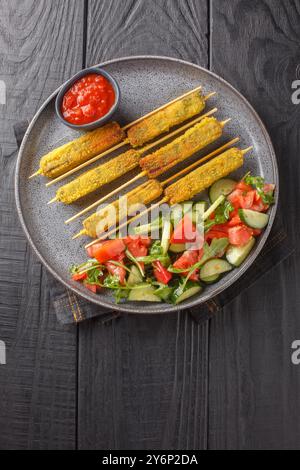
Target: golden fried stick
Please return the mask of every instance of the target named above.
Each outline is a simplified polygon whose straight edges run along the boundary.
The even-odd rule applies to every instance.
[[[169,131],[173,127],[180,124],[201,112],[205,107],[205,100],[199,91],[195,91],[195,92],[172,104],[143,120],[130,128],[127,133],[127,137],[130,144],[134,147],[142,146],[145,143],[153,139],[161,134]]]
[[[59,188],[56,193],[56,200],[64,203],[65,204],[70,204],[116,179],[124,174],[125,172],[129,171],[138,166],[141,155],[139,152],[132,149],[99,166],[84,173],[69,183]]]
[[[164,188],[167,185],[175,179],[184,175],[190,171],[194,169],[201,164],[207,161],[218,154],[224,151],[239,141],[239,137],[237,137],[227,142],[220,147],[211,152],[193,163],[185,167],[177,173],[172,175],[161,183]],[[116,193],[121,191],[122,186],[116,189],[109,194],[102,197],[101,198],[72,216],[65,221],[65,224],[72,222],[81,216],[85,214],[101,204],[102,204],[108,199]],[[140,175],[137,175],[136,179],[139,179]],[[134,177],[131,181],[134,182]]]
[[[80,137],[57,148],[42,157],[40,161],[40,168],[33,176],[39,174],[51,178],[55,178],[72,169],[91,158],[123,140],[125,136],[124,132],[116,122],[112,122],[104,126],[93,131],[86,133]]]
[[[243,151],[237,148],[233,147],[213,159],[190,173],[165,189],[165,194],[171,205],[191,199],[198,193],[211,186],[216,181],[222,178],[243,165],[244,160],[243,155]]]
[[[218,139],[222,134],[222,124],[216,119],[212,117],[204,119],[193,127],[185,132],[185,134],[171,142],[171,143],[140,159],[140,165],[149,178],[155,178],[171,168],[178,163],[184,160],[211,143]]]
[[[134,189],[119,199],[101,210],[96,212],[87,218],[82,222],[84,229],[72,238],[74,239],[80,236],[86,235],[92,238],[96,238],[98,234],[116,224],[126,216],[135,213],[142,206],[148,204],[159,197],[160,197],[163,192],[162,185],[156,180],[149,180]]]
[[[139,214],[121,224],[85,246],[87,248],[92,245],[109,237],[130,223],[144,215],[160,205],[167,202],[171,205],[191,199],[196,194],[207,188],[216,181],[242,166],[244,162],[244,155],[253,148],[252,147],[242,150],[233,147],[219,155],[212,160],[187,175],[165,189],[163,199],[153,205]],[[188,190],[185,189],[188,184]]]
[[[61,180],[103,157],[127,144],[131,144],[135,147],[151,140],[155,137],[174,126],[187,120],[202,110],[205,106],[205,102],[216,93],[213,92],[203,97],[200,91],[201,86],[151,112],[147,115],[123,127],[123,132],[129,128],[128,132],[130,135],[126,139],[114,146],[110,145],[107,150],[86,161],[54,179],[46,184],[47,187]],[[138,134],[142,135],[138,141]],[[137,129],[131,132],[131,128]],[[202,109],[202,101],[204,104]],[[38,172],[33,175],[34,177]]]
[[[130,150],[122,154],[106,163],[88,171],[84,173],[69,183],[63,186],[56,192],[56,196],[49,203],[59,201],[66,204],[70,204],[82,197],[100,188],[105,184],[111,182],[137,166],[138,166],[140,159],[145,152],[158,145],[173,136],[178,134],[195,123],[206,119],[206,116],[216,112],[216,107],[205,115],[198,117],[193,121],[172,132],[172,134],[166,136],[139,150]],[[139,177],[144,176],[144,173],[140,173]],[[122,186],[127,186],[131,181]]]

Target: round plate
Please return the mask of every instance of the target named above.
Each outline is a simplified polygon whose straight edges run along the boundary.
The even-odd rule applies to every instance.
[[[121,91],[120,112],[114,117],[122,125],[131,121],[172,99],[201,84],[205,94],[216,90],[216,95],[207,102],[207,110],[218,106],[217,118],[222,119],[231,118],[230,123],[226,125],[223,137],[214,145],[197,154],[193,160],[237,136],[240,136],[240,149],[253,145],[253,151],[246,155],[244,166],[232,176],[240,178],[249,170],[255,175],[262,175],[268,182],[276,184],[276,202],[270,210],[270,221],[263,234],[258,239],[255,248],[242,266],[225,275],[218,283],[205,287],[202,293],[191,298],[178,306],[161,303],[150,303],[128,302],[116,305],[113,297],[109,291],[93,294],[82,285],[70,280],[69,266],[86,260],[84,245],[90,240],[86,238],[71,240],[72,235],[80,230],[81,226],[80,220],[66,226],[63,222],[89,203],[107,192],[107,188],[92,197],[71,206],[60,204],[46,205],[54,195],[59,183],[49,188],[45,187],[46,178],[38,177],[31,180],[27,178],[38,168],[41,156],[58,146],[78,136],[78,132],[71,129],[60,122],[55,113],[55,99],[58,89],[53,93],[37,112],[30,125],[23,140],[19,153],[16,171],[16,197],[17,207],[23,228],[32,247],[42,262],[53,275],[67,287],[88,300],[111,309],[142,314],[172,312],[197,305],[208,300],[228,287],[246,271],[261,251],[270,231],[276,212],[278,197],[278,172],[274,150],[266,129],[255,111],[242,95],[220,77],[194,64],[172,58],[147,56],[145,57],[132,57],[114,60],[99,65],[107,71],[118,81]],[[138,172],[132,172],[109,187],[110,191],[123,183]],[[112,157],[110,154],[103,162]]]

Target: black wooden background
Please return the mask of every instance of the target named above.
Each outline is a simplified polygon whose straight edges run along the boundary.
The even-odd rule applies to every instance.
[[[13,182],[17,151],[12,126],[21,119],[30,118],[41,104],[55,88],[79,69],[115,57],[144,54],[166,55],[191,61],[210,69],[226,79],[245,95],[264,120],[273,140],[279,161],[281,180],[281,198],[286,226],[292,241],[299,244],[300,189],[299,136],[300,107],[291,102],[291,85],[300,68],[300,0],[0,0],[0,78],[7,84],[7,105],[0,105],[0,141],[2,150],[0,181],[0,337],[7,344],[7,365],[0,365],[0,449],[275,449],[300,448],[300,368],[291,363],[291,343],[300,337],[300,276],[298,252],[266,275],[215,318],[199,326],[184,314],[149,317],[127,316],[104,327],[99,319],[77,326],[64,327],[57,322],[52,308],[44,270],[28,246],[19,224],[15,208]]]

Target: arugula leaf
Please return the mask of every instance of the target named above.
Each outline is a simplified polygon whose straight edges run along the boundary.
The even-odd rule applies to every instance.
[[[142,267],[139,262],[141,260],[139,260],[135,257],[132,254],[127,248],[125,252],[125,253],[128,259],[134,263],[137,267],[142,277],[146,276],[145,275],[145,273]]]
[[[223,237],[225,238],[213,239],[210,245],[206,242],[204,243],[203,248],[203,254],[202,258],[188,269],[177,269],[171,266],[167,269],[171,272],[176,273],[183,273],[181,272],[188,273],[183,283],[183,290],[185,286],[191,275],[207,261],[212,258],[218,257],[222,256],[229,243],[228,238]]]
[[[268,204],[269,205],[275,202],[275,197],[274,199],[273,191],[270,191],[266,193],[264,192],[264,188],[265,180],[263,177],[259,176],[254,177],[249,174],[244,179],[245,183],[251,185],[257,192],[261,198],[264,204]]]
[[[94,268],[94,269],[87,272],[87,277],[85,281],[89,284],[101,285],[99,278],[100,277],[104,274],[103,273],[100,269],[96,268]]]
[[[120,303],[122,299],[127,299],[129,295],[130,289],[123,289],[119,288],[121,289],[117,289],[114,294],[116,304],[118,304]]]
[[[149,255],[152,256],[156,256],[156,255],[160,256],[164,255],[163,250],[163,246],[162,248],[160,240],[156,240],[152,245],[149,251]]]
[[[225,200],[224,202],[217,207],[215,211],[215,215],[214,219],[208,219],[205,223],[204,227],[205,231],[209,230],[212,227],[217,224],[221,224],[225,223],[229,220],[230,216],[230,214],[234,209],[234,208],[228,200]]]
[[[110,274],[105,278],[103,285],[103,287],[106,287],[112,289],[116,289],[121,288],[120,283],[118,276]]]
[[[93,269],[96,267],[100,268],[104,268],[104,266],[100,264],[97,260],[93,259],[89,259],[88,261],[83,263],[79,265],[71,265],[70,269],[69,270],[71,274],[83,273]]]

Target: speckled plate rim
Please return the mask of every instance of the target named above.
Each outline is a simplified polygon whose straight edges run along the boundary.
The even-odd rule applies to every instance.
[[[24,147],[34,125],[43,110],[56,95],[64,84],[58,87],[48,98],[42,105],[35,114],[28,127],[19,150],[16,166],[15,177],[15,195],[17,210],[22,227],[31,246],[39,259],[53,276],[67,288],[71,290],[81,297],[93,303],[110,309],[132,314],[159,314],[176,312],[197,306],[215,297],[230,286],[245,273],[255,260],[261,251],[270,233],[277,211],[279,195],[279,177],[276,156],[270,137],[260,117],[246,98],[225,80],[214,73],[198,65],[180,59],[163,56],[141,55],[143,56],[131,56],[114,59],[95,65],[95,67],[102,67],[110,64],[136,60],[156,60],[169,61],[183,64],[198,69],[216,79],[226,86],[241,100],[242,100],[258,123],[263,133],[265,139],[268,146],[274,172],[276,191],[275,203],[270,210],[270,217],[268,225],[259,240],[254,251],[250,255],[243,265],[227,280],[217,285],[213,293],[205,294],[205,290],[188,301],[181,305],[177,306],[164,304],[164,309],[160,309],[158,305],[150,312],[144,308],[137,306],[134,310],[126,308],[126,303],[122,304],[113,304],[106,301],[99,295],[94,297],[88,293],[83,293],[73,285],[67,282],[49,265],[47,261],[40,253],[37,247],[31,237],[24,218],[21,206],[20,195],[20,168],[22,157]]]

